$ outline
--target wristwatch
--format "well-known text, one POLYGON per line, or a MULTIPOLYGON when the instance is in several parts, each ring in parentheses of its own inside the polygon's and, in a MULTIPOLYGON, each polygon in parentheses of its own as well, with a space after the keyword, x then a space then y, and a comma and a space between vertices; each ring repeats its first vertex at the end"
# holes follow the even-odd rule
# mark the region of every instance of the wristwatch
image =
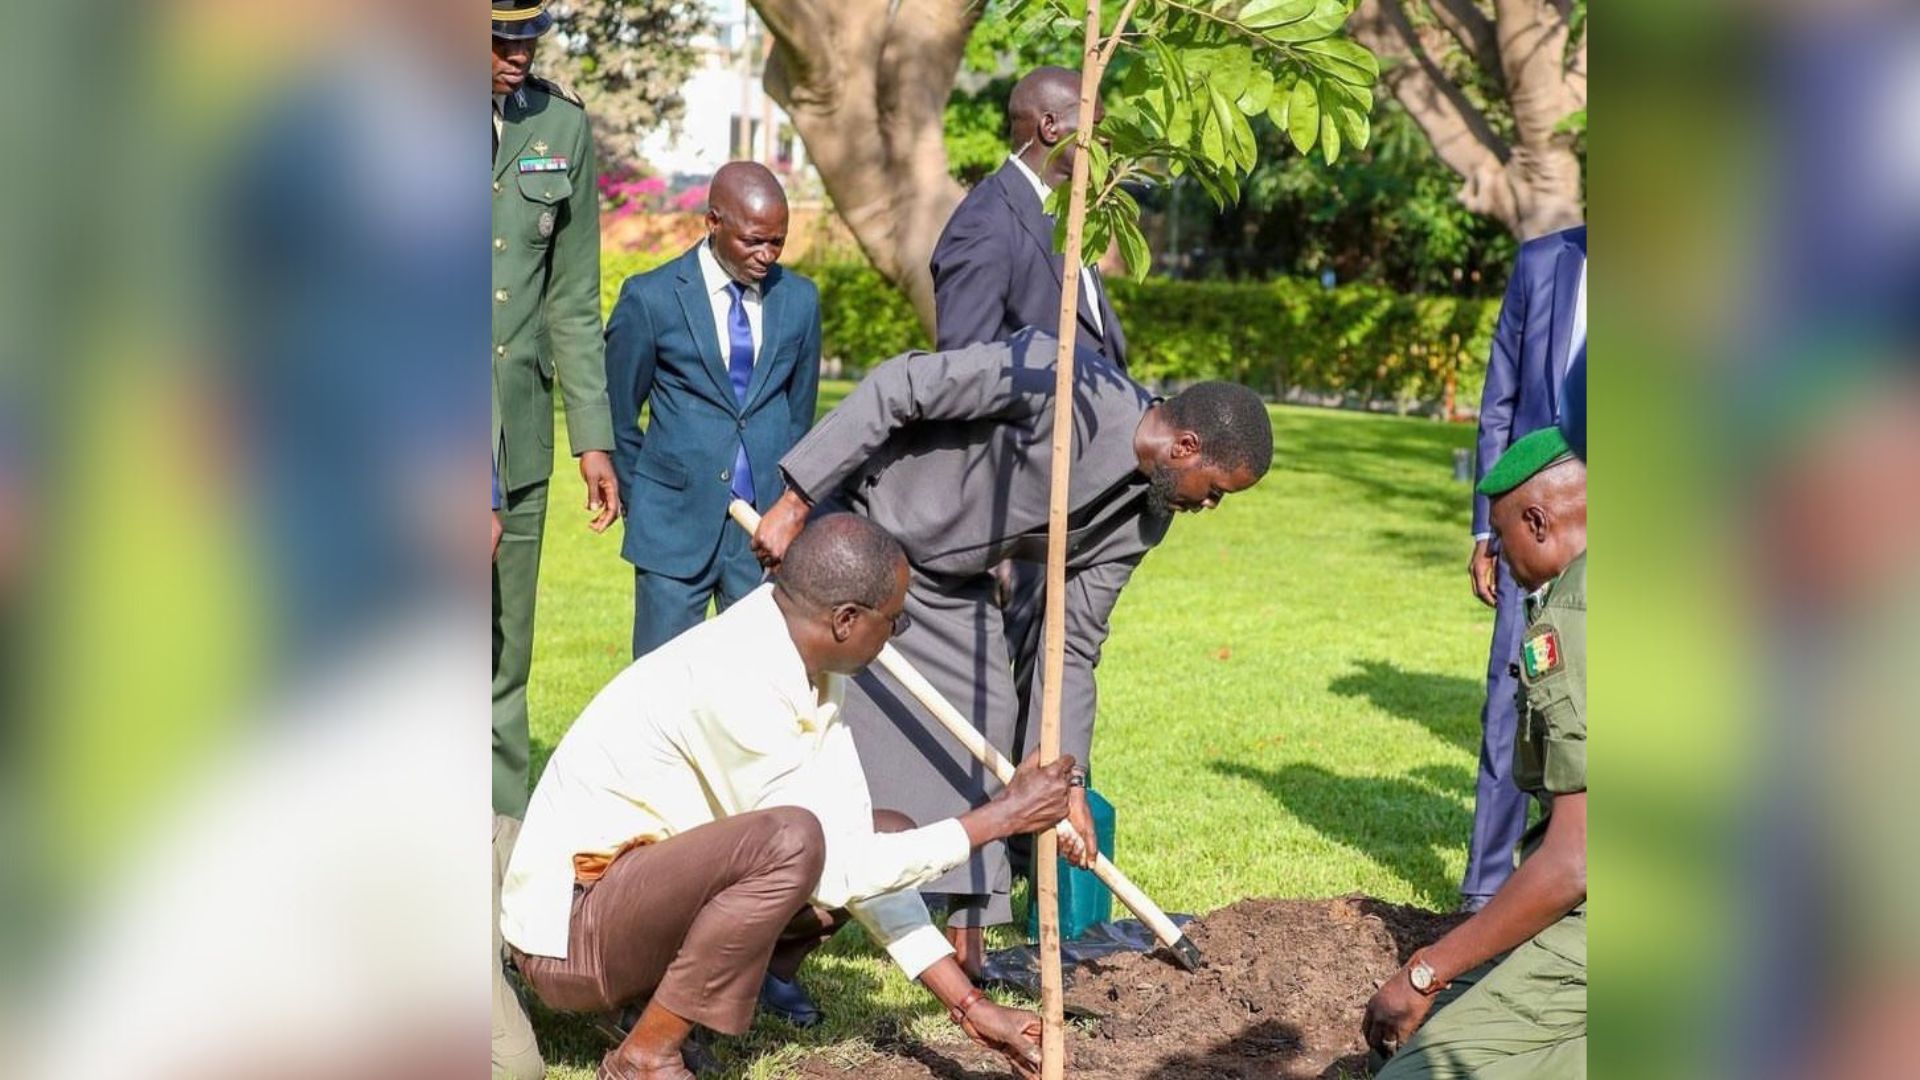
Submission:
POLYGON ((1417 952, 1409 967, 1408 975, 1410 984, 1417 992, 1429 996, 1444 988, 1446 984, 1437 983, 1435 969, 1417 952))

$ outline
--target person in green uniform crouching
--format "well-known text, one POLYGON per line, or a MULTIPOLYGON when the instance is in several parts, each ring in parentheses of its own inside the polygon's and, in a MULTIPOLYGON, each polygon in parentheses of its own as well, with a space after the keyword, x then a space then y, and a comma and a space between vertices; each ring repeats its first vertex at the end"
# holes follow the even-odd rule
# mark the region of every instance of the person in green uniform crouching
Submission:
POLYGON ((523 818, 530 791, 526 688, 531 664, 536 587, 554 445, 554 390, 557 382, 564 402, 569 442, 585 484, 590 528, 601 532, 620 515, 599 309, 599 232, 595 156, 587 117, 577 99, 529 71, 536 41, 554 22, 543 0, 492 0, 493 175, 492 180, 492 387, 494 460, 504 501, 498 513, 503 532, 494 565, 492 608, 492 795, 495 813, 523 818))
POLYGON ((1516 441, 1478 486, 1491 501, 1491 524, 1515 580, 1527 591, 1527 623, 1517 671, 1520 721, 1513 773, 1519 787, 1539 801, 1543 816, 1521 840, 1521 864, 1485 907, 1437 942, 1416 952, 1375 994, 1365 1010, 1364 1035, 1376 1052, 1391 1055, 1380 1080, 1453 1077, 1584 1077, 1586 1073, 1586 631, 1585 627, 1586 469, 1557 427, 1548 427, 1516 441))

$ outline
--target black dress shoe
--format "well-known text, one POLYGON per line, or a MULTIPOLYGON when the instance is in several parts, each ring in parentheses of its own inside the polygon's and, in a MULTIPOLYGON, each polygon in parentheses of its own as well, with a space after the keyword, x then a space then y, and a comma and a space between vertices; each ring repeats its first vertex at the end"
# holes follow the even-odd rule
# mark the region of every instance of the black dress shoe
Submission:
POLYGON ((825 1016, 797 981, 783 980, 769 973, 765 978, 758 998, 761 1009, 799 1028, 810 1028, 822 1022, 825 1016))

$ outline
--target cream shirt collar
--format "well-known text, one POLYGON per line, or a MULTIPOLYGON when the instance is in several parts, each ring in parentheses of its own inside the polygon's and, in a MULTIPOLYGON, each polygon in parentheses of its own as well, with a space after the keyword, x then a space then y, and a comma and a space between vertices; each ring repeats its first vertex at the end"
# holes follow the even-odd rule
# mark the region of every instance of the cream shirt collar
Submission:
POLYGON ((775 694, 785 701, 803 729, 818 732, 826 730, 837 718, 845 681, 839 676, 825 675, 821 686, 816 687, 808 678, 803 661, 788 631, 785 617, 774 598, 774 586, 768 582, 738 602, 746 618, 740 655, 767 658, 764 676, 775 694))
MULTIPOLYGON (((733 280, 720 264, 712 252, 709 240, 702 240, 697 250, 697 259, 699 263, 704 285, 710 295, 723 293, 733 280)), ((741 283, 746 295, 757 298, 761 295, 760 284, 741 283)))

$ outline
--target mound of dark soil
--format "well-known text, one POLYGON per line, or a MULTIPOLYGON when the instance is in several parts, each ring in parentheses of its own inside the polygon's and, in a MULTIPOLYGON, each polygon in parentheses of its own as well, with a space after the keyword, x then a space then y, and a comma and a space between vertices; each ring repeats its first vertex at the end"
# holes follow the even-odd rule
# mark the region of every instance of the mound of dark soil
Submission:
MULTIPOLYGON (((1461 918, 1354 896, 1328 900, 1248 900, 1217 911, 1185 928, 1206 957, 1207 967, 1189 975, 1160 954, 1127 955, 1083 965, 1068 974, 1067 1007, 1096 1013, 1101 1019, 1072 1034, 1068 1050, 1069 1075, 1116 1080, 1237 1080, 1365 1076, 1367 1051, 1359 1031, 1364 1005, 1379 983, 1392 974, 1412 951, 1438 938, 1461 918)), ((853 1067, 861 1080, 986 1080, 1009 1075, 1004 1062, 968 1043, 925 1044, 885 1037, 876 1041, 877 1056, 853 1067)), ((843 1066, 814 1060, 802 1074, 813 1077, 844 1076, 843 1066)))

